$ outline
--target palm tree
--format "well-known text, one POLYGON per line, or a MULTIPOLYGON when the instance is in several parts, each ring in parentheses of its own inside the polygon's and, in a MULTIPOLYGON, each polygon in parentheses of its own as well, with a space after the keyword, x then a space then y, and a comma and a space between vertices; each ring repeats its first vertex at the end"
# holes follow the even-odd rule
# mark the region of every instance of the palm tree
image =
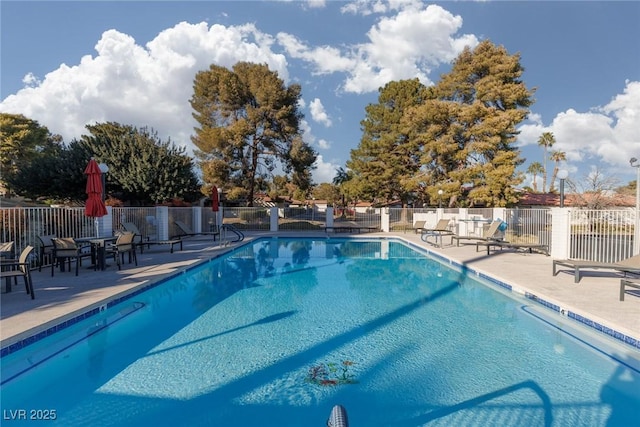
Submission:
POLYGON ((336 175, 333 179, 332 183, 340 188, 340 192, 342 196, 342 213, 341 217, 345 217, 346 206, 344 189, 341 186, 352 178, 352 174, 344 168, 340 167, 336 171, 336 175))
POLYGON ((551 179, 550 188, 550 192, 553 192, 555 188, 554 184, 559 170, 559 163, 562 161, 566 161, 566 153, 558 150, 553 150, 550 155, 550 159, 555 162, 553 172, 551 179))
POLYGON ((543 184, 542 192, 546 194, 547 172, 547 149, 551 147, 556 143, 555 138, 552 132, 544 132, 539 138, 538 145, 543 147, 544 149, 543 177, 543 184))
POLYGON ((537 176, 544 171, 543 165, 539 162, 532 162, 527 169, 527 173, 532 174, 533 178, 532 184, 534 192, 538 192, 537 185, 537 176))

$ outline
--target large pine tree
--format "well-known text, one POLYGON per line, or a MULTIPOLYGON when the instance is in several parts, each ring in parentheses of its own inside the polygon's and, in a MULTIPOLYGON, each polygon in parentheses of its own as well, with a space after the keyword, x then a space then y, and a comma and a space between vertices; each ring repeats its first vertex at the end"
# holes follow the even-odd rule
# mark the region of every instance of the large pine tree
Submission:
POLYGON ((455 61, 451 71, 443 76, 434 89, 434 98, 426 102, 414 112, 411 123, 419 129, 423 155, 422 162, 430 186, 428 190, 430 197, 434 198, 440 188, 451 202, 463 206, 470 206, 479 203, 489 206, 506 206, 517 202, 516 186, 522 181, 516 169, 523 161, 515 144, 517 133, 516 126, 525 119, 533 102, 531 93, 520 78, 524 70, 520 63, 519 55, 509 55, 503 47, 496 46, 489 41, 483 41, 473 50, 466 48, 455 61))
POLYGON ((362 122, 363 136, 357 149, 353 150, 347 166, 352 170, 354 179, 348 183, 361 197, 386 201, 399 199, 405 202, 412 199, 433 202, 439 200, 439 189, 452 206, 470 206, 477 204, 492 206, 506 206, 517 202, 515 187, 522 180, 516 169, 523 161, 515 144, 517 132, 516 126, 525 119, 532 101, 532 91, 528 90, 520 79, 523 71, 518 55, 509 55, 504 48, 493 45, 490 41, 483 41, 474 50, 466 48, 454 62, 452 69, 433 87, 425 88, 416 80, 388 83, 380 92, 379 103, 366 107, 366 119, 362 122))
POLYGON ((401 200, 404 205, 415 196, 414 189, 408 182, 420 169, 420 156, 415 139, 411 138, 411 129, 403 128, 401 120, 410 108, 422 104, 426 91, 426 87, 416 79, 389 83, 379 91, 378 103, 366 106, 366 117, 361 123, 363 135, 358 147, 351 151, 351 158, 346 166, 354 172, 349 184, 352 193, 357 193, 360 198, 372 201, 380 201, 401 200))
POLYGON ((301 92, 300 86, 296 84, 285 86, 283 81, 265 65, 241 62, 230 69, 212 64, 208 70, 197 73, 194 82, 194 91, 191 101, 194 117, 199 124, 191 141, 200 149, 196 153, 200 160, 205 183, 216 185, 226 191, 228 198, 237 199, 245 198, 248 205, 252 205, 257 185, 268 180, 273 171, 280 167, 299 187, 311 188, 311 170, 317 156, 314 150, 302 141, 299 125, 302 115, 298 109, 301 92))

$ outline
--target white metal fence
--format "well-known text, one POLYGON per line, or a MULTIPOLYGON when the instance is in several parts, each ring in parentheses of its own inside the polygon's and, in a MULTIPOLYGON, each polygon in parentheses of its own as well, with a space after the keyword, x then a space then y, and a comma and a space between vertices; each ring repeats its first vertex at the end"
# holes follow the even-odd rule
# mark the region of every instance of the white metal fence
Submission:
MULTIPOLYGON (((381 228, 382 216, 389 215, 389 232, 405 231, 412 227, 415 215, 432 217, 443 216, 452 218, 452 227, 458 234, 482 232, 476 226, 487 226, 491 221, 500 218, 508 224, 504 237, 513 242, 548 244, 551 252, 552 238, 552 217, 550 209, 512 209, 496 208, 448 209, 382 208, 353 213, 345 218, 339 215, 331 219, 334 225, 339 226, 344 223, 366 227, 381 228), (473 229, 468 224, 469 220, 475 223, 473 229)), ((601 210, 569 209, 569 225, 566 231, 570 245, 567 257, 607 262, 613 262, 632 256, 635 218, 635 209, 601 210)), ((2 243, 13 241, 15 254, 19 254, 26 245, 38 246, 37 235, 55 235, 61 237, 90 237, 96 235, 95 219, 84 216, 84 208, 50 207, 0 208, 0 239, 2 243)), ((123 222, 133 222, 145 237, 158 238, 158 207, 113 207, 110 224, 104 230, 119 230, 123 222)), ((327 212, 316 208, 277 208, 278 230, 323 230, 327 222, 327 212)), ((180 220, 196 230, 209 231, 217 226, 215 213, 206 208, 172 207, 167 209, 169 217, 162 220, 169 236, 180 234, 173 221, 180 220), (195 209, 199 209, 198 215, 194 214, 195 209)), ((272 227, 270 210, 266 208, 223 208, 223 222, 245 231, 268 231, 272 227)))
POLYGON ((575 258, 605 262, 616 262, 633 255, 633 245, 635 217, 635 210, 627 209, 619 210, 571 210, 571 226, 570 257, 575 258))

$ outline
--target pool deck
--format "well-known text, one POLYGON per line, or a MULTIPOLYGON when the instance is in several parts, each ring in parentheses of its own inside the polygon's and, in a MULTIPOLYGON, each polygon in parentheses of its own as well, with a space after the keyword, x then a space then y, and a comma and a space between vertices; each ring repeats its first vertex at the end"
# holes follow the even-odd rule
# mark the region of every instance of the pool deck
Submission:
MULTIPOLYGON (((134 290, 170 276, 180 270, 218 256, 241 244, 235 243, 224 246, 207 238, 195 237, 184 240, 184 249, 171 253, 165 245, 153 246, 138 255, 138 266, 125 263, 120 271, 112 260, 104 271, 95 271, 84 262, 77 277, 71 272, 56 271, 52 278, 50 268, 32 272, 36 299, 32 300, 26 293, 22 278, 8 294, 3 283, 0 298, 0 347, 4 348, 47 329, 134 290)), ((559 275, 552 277, 552 258, 542 254, 518 252, 506 249, 487 255, 486 250, 476 251, 475 245, 451 246, 445 236, 445 248, 437 248, 421 241, 419 233, 373 233, 352 235, 359 238, 374 237, 399 238, 513 286, 518 292, 529 292, 549 302, 640 341, 640 290, 628 290, 623 301, 619 301, 619 285, 622 274, 609 270, 587 270, 579 283, 574 283, 573 273, 561 266, 559 275)), ((325 232, 280 232, 278 236, 312 237, 316 236, 327 237, 325 232)), ((270 233, 251 233, 247 239, 274 235, 270 233)), ((349 237, 341 233, 335 237, 349 237)))

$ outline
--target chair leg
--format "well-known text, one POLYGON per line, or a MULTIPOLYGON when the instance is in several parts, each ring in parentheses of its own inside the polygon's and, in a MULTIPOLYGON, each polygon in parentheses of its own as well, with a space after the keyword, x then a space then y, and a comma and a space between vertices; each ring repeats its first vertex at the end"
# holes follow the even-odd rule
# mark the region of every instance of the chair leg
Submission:
POLYGON ((32 301, 34 298, 35 300, 35 294, 33 285, 33 281, 31 276, 29 272, 28 271, 26 277, 25 275, 25 280, 27 283, 27 293, 30 293, 32 301))

